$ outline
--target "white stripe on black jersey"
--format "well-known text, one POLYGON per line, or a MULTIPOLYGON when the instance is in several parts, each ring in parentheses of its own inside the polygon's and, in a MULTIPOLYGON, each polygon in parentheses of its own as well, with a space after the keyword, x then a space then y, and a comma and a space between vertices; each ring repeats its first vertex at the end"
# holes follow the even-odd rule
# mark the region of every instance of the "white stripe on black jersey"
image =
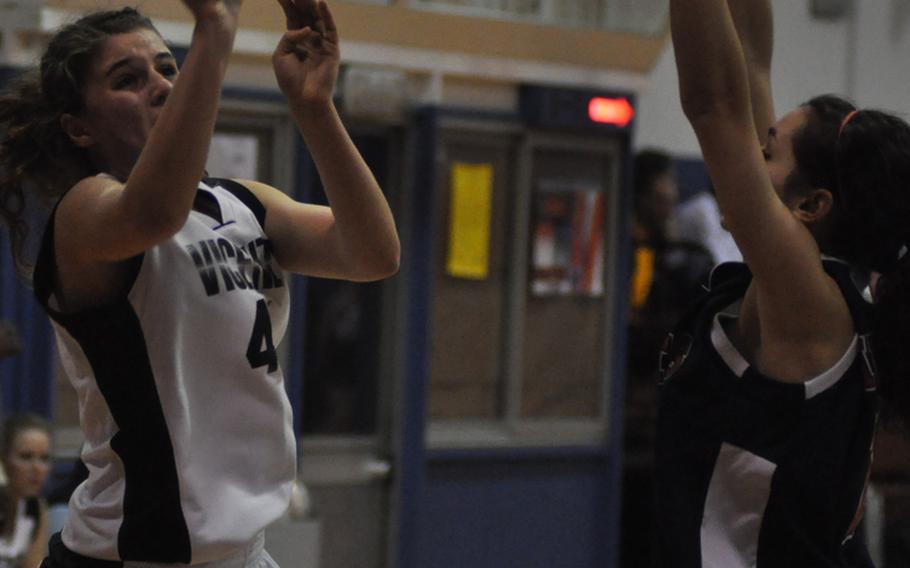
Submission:
POLYGON ((850 309, 858 337, 834 368, 805 384, 788 384, 763 376, 738 355, 725 337, 717 314, 741 298, 752 278, 745 264, 723 264, 712 274, 710 292, 694 306, 670 337, 661 359, 665 374, 661 385, 657 435, 655 526, 657 566, 661 568, 760 568, 871 567, 861 544, 851 538, 869 470, 877 404, 864 354, 866 325, 870 308, 854 285, 847 264, 825 260, 825 268, 839 286, 850 309))

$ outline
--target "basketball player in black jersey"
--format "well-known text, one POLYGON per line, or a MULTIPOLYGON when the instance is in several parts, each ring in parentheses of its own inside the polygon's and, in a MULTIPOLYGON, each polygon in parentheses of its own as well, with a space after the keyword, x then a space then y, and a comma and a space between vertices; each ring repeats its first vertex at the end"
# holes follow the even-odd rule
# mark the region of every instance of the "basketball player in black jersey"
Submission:
POLYGON ((835 96, 816 97, 776 120, 771 95, 772 14, 769 0, 671 0, 671 23, 683 108, 697 135, 725 222, 743 253, 745 265, 721 265, 711 277, 710 292, 698 302, 668 339, 662 358, 663 373, 657 443, 657 565, 667 568, 759 568, 872 566, 854 536, 869 467, 879 399, 904 419, 910 414, 908 361, 903 351, 910 298, 910 264, 906 244, 910 237, 910 126, 885 112, 861 109, 835 96))

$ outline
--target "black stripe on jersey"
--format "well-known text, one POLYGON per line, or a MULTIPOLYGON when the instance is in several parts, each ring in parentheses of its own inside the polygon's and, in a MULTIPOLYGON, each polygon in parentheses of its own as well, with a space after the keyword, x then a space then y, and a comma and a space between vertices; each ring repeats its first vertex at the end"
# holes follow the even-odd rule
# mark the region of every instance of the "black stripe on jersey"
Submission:
MULTIPOLYGON (((76 314, 61 314, 47 305, 56 279, 54 232, 55 208, 46 227, 34 274, 34 290, 36 297, 54 319, 67 330, 80 345, 92 368, 99 388, 119 429, 110 442, 123 463, 125 480, 122 524, 118 536, 118 553, 123 560, 190 563, 191 558, 189 532, 181 509, 177 470, 174 453, 151 368, 145 341, 138 318, 125 294, 109 306, 85 310, 76 314)), ((130 287, 138 274, 144 254, 130 259, 130 287)))
POLYGON ((42 238, 40 247, 33 274, 33 292, 40 304, 49 310, 48 304, 56 281, 56 271, 54 244, 54 233, 56 212, 62 196, 53 209, 47 221, 42 238))
POLYGON ((123 562, 119 561, 98 560, 86 557, 68 549, 62 541, 61 534, 62 533, 58 532, 50 537, 48 548, 48 557, 44 559, 39 568, 123 568, 123 562))
POLYGON ((192 209, 215 219, 220 225, 224 224, 223 215, 219 204, 216 197, 210 192, 202 189, 198 189, 194 198, 192 209))
MULTIPOLYGON (((60 202, 59 199, 46 223, 33 273, 33 293, 38 301, 55 320, 59 319, 60 313, 49 305, 50 298, 57 280, 57 269, 55 261, 56 256, 54 242, 56 212, 60 202)), ((145 253, 141 253, 125 261, 126 267, 126 276, 122 293, 125 297, 135 282, 141 268, 145 253)))
POLYGON ((254 214, 263 230, 265 229, 266 210, 264 206, 254 194, 245 186, 233 180, 222 178, 205 178, 201 181, 210 186, 219 186, 228 191, 245 204, 254 214))
POLYGON ((32 543, 36 536, 39 528, 40 522, 41 511, 39 499, 36 496, 31 498, 27 498, 25 502, 25 516, 31 518, 34 522, 31 534, 32 543))
POLYGON ((58 318, 81 347, 93 369, 98 386, 119 429, 109 442, 123 463, 125 483, 123 502, 123 520, 118 536, 119 555, 123 560, 190 563, 191 547, 188 528, 181 507, 178 475, 173 448, 151 367, 146 344, 138 317, 125 297, 115 304, 80 314, 78 318, 63 316, 58 318))

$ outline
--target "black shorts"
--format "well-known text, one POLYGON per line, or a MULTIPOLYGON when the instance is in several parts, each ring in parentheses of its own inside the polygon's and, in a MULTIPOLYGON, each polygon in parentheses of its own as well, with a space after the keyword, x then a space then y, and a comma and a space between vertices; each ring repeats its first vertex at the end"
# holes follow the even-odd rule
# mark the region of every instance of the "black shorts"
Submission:
POLYGON ((41 563, 40 568, 123 568, 123 561, 98 560, 86 557, 70 550, 63 544, 59 531, 51 537, 49 543, 49 556, 41 563))

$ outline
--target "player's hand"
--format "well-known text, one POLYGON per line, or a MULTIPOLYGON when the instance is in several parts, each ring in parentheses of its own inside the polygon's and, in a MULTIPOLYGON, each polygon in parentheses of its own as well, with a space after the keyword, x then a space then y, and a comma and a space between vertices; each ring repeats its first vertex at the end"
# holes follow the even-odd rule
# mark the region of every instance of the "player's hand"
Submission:
POLYGON ((184 4, 192 13, 196 22, 200 22, 212 18, 218 19, 227 17, 231 19, 233 24, 236 25, 236 19, 239 12, 242 0, 181 0, 184 4))
POLYGON ((280 41, 273 55, 273 65, 279 85, 292 104, 304 109, 315 108, 330 102, 337 78, 340 58, 339 37, 336 24, 325 0, 278 0, 286 15, 287 31, 280 41))

